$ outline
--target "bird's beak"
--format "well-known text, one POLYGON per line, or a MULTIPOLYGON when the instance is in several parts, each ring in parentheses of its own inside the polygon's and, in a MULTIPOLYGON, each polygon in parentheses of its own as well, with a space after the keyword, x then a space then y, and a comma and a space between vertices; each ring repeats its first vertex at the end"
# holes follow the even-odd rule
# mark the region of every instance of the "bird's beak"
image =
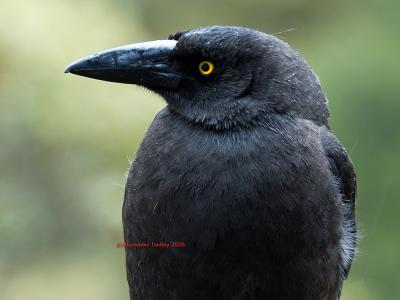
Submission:
POLYGON ((177 89, 181 76, 173 68, 168 61, 169 56, 175 47, 177 41, 171 40, 156 41, 127 45, 97 53, 80 59, 71 64, 65 69, 65 73, 72 73, 78 75, 101 80, 115 82, 141 85, 150 88, 173 89, 177 89))

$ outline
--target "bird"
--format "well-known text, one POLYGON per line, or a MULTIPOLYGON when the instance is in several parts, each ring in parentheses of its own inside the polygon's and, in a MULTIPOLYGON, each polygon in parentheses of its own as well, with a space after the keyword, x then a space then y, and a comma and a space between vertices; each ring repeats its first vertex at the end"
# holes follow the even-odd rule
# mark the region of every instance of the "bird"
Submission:
POLYGON ((64 72, 106 81, 138 85, 158 94, 165 100, 166 106, 156 115, 143 140, 127 177, 122 215, 125 243, 165 243, 166 247, 125 247, 126 267, 131 299, 268 299, 273 300, 312 299, 335 300, 340 298, 343 282, 347 277, 357 249, 358 238, 355 213, 356 176, 352 161, 345 149, 330 129, 327 97, 316 74, 298 52, 275 35, 248 28, 216 25, 181 31, 170 35, 168 39, 132 44, 103 51, 82 58, 69 65, 64 72))

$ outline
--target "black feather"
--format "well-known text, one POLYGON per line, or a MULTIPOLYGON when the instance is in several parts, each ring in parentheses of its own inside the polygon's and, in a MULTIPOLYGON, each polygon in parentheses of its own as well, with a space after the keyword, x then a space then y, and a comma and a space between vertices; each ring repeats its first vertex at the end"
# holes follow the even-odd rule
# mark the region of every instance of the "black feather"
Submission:
POLYGON ((354 208, 356 185, 355 175, 351 161, 341 144, 329 130, 327 100, 317 77, 303 59, 286 44, 277 38, 257 31, 236 27, 213 26, 174 34, 169 37, 178 41, 169 59, 170 66, 183 76, 178 90, 153 89, 164 97, 168 104, 156 117, 145 136, 127 179, 123 215, 125 241, 129 243, 148 242, 184 242, 187 247, 162 249, 150 248, 126 248, 126 263, 131 299, 322 299, 331 300, 339 298, 342 282, 347 275, 355 249, 356 234, 354 208), (215 75, 205 78, 197 73, 197 63, 206 59, 215 63, 215 75))

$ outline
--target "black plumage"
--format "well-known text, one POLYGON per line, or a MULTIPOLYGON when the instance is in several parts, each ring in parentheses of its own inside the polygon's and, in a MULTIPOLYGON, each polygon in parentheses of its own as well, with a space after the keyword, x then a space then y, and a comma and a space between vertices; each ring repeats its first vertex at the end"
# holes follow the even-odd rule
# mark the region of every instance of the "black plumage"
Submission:
POLYGON ((120 47, 85 58, 72 65, 65 71, 99 79, 143 85, 163 96, 168 104, 156 117, 143 140, 127 179, 123 209, 124 236, 127 243, 150 242, 184 242, 187 247, 162 249, 126 247, 126 264, 131 299, 339 299, 343 279, 347 276, 356 248, 355 202, 356 182, 351 160, 338 140, 329 130, 327 100, 317 77, 303 59, 285 43, 273 36, 240 27, 214 26, 172 34, 170 40, 120 47), (212 63, 216 68, 206 77, 197 67, 203 61, 212 63))

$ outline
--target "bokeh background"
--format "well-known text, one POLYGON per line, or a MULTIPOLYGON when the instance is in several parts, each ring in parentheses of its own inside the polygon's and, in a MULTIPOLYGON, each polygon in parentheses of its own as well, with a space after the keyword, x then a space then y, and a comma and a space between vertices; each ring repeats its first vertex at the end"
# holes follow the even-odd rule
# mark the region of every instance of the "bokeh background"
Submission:
POLYGON ((331 1, 309 0, 221 0, 174 0, 170 1, 152 0, 52 0, 7 0, 1 3, 0 18, 0 299, 10 300, 29 299, 128 299, 128 288, 125 277, 124 250, 114 245, 122 239, 121 209, 126 172, 146 129, 156 113, 165 105, 161 98, 139 87, 107 83, 63 74, 64 67, 77 58, 104 49, 129 43, 164 38, 170 33, 183 29, 214 24, 242 25, 277 34, 300 52, 318 73, 329 98, 332 128, 351 154, 357 170, 359 187, 357 211, 363 234, 359 255, 354 263, 349 280, 344 285, 343 300, 400 299, 399 169, 400 163, 399 115, 400 103, 399 99, 400 1, 384 0, 343 0, 331 1))

